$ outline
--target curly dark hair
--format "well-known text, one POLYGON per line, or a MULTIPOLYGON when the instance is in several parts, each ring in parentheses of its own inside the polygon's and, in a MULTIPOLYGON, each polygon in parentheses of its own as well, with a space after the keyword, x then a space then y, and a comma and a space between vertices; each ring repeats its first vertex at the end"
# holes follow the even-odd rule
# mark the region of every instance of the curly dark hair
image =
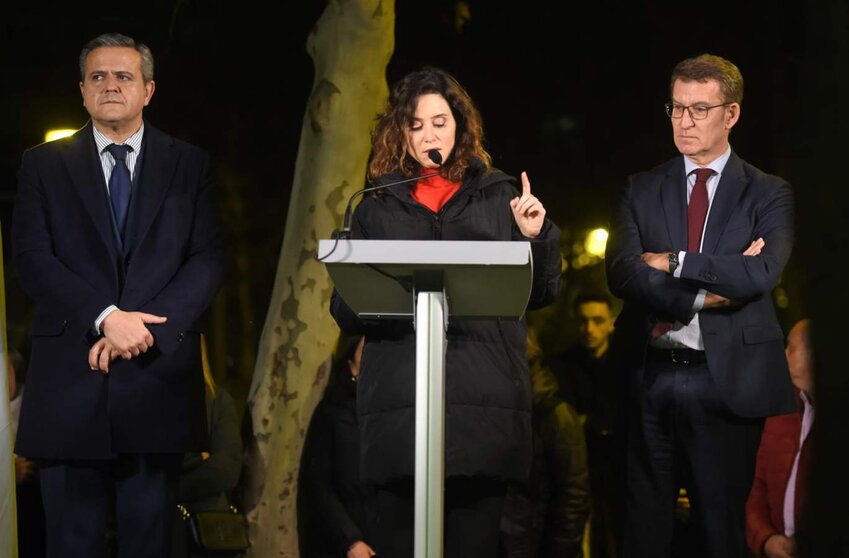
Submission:
POLYGON ((434 67, 426 67, 407 75, 397 82, 390 93, 385 111, 379 116, 372 138, 372 154, 368 171, 370 180, 399 170, 405 176, 414 177, 420 170, 420 164, 407 153, 406 132, 412 124, 419 97, 426 94, 439 94, 446 100, 456 122, 455 148, 444 162, 440 171, 446 178, 455 182, 460 182, 473 157, 480 159, 487 168, 491 165, 491 157, 483 147, 483 129, 481 117, 469 95, 454 77, 445 71, 434 67))

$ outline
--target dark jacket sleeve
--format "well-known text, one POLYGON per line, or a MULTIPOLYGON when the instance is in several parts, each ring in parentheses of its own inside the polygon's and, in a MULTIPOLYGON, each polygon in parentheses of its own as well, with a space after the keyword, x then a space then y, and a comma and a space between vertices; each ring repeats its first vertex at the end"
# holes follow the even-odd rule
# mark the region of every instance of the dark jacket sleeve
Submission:
POLYGON ((539 235, 533 239, 528 239, 516 230, 518 237, 513 240, 525 240, 530 242, 533 261, 533 281, 531 293, 527 309, 538 309, 552 303, 557 297, 560 291, 561 273, 560 230, 552 221, 546 219, 539 235))
POLYGON ((198 160, 194 162, 198 167, 198 181, 197 196, 194 202, 191 233, 186 245, 184 260, 168 283, 157 295, 141 306, 138 311, 169 317, 166 323, 152 325, 150 329, 157 344, 164 353, 175 352, 181 340, 178 334, 190 328, 201 316, 211 302, 219 287, 223 270, 223 260, 220 235, 213 196, 214 182, 210 172, 208 155, 198 150, 196 154, 198 160))
POLYGON ((647 307, 655 314, 671 317, 685 324, 691 321, 693 313, 693 304, 698 292, 698 288, 669 274, 652 268, 641 260, 641 255, 645 250, 634 213, 634 180, 631 176, 614 209, 611 220, 605 257, 606 273, 609 290, 618 298, 647 307))
POLYGON ((335 288, 331 296, 330 307, 330 312, 340 329, 345 333, 349 335, 362 335, 365 330, 364 322, 353 312, 335 288))
MULTIPOLYGON (((228 492, 234 489, 238 483, 242 461, 242 441, 234 402, 229 393, 218 386, 215 398, 212 403, 209 423, 210 445, 209 457, 205 460, 197 462, 197 466, 185 471, 180 477, 179 488, 179 501, 190 502, 228 492)), ((187 456, 187 463, 191 463, 191 456, 187 456)))
POLYGON ((118 302, 112 295, 97 287, 75 272, 54 253, 51 229, 49 220, 50 212, 46 189, 51 185, 44 182, 49 179, 41 175, 40 170, 46 164, 38 157, 45 158, 44 150, 29 150, 24 153, 18 178, 18 186, 12 228, 12 243, 15 268, 24 289, 39 305, 55 310, 56 315, 67 315, 87 326, 93 326, 98 315, 107 307, 118 302))
POLYGON ((744 256, 740 254, 725 254, 687 253, 681 271, 681 278, 693 281, 706 290, 734 300, 745 300, 770 292, 778 283, 790 256, 793 245, 794 231, 794 205, 792 193, 788 184, 782 181, 770 199, 758 208, 756 218, 757 222, 754 232, 754 238, 762 237, 766 244, 758 256, 744 256))
POLYGON ((327 537, 333 547, 340 551, 342 557, 353 543, 364 539, 363 533, 350 516, 335 490, 336 483, 333 474, 333 460, 341 458, 334 453, 334 422, 333 414, 327 403, 322 400, 316 408, 310 423, 302 456, 300 488, 302 492, 301 500, 306 508, 307 521, 310 526, 310 537, 327 537))
POLYGON ((553 473, 552 495, 546 529, 547 533, 542 542, 541 556, 553 556, 577 558, 582 556, 582 542, 585 524, 589 513, 589 501, 590 488, 586 445, 583 428, 574 409, 565 402, 561 401, 551 409, 551 415, 543 426, 543 437, 546 448, 546 454, 551 463, 550 469, 553 473))
MULTIPOLYGON (((343 332, 349 335, 364 335, 368 325, 375 325, 380 320, 362 320, 357 315, 348 305, 335 288, 331 296, 330 307, 330 312, 337 324, 343 332)), ((361 203, 357 207, 353 214, 351 226, 351 239, 368 239, 368 226, 363 222, 365 212, 361 203)))

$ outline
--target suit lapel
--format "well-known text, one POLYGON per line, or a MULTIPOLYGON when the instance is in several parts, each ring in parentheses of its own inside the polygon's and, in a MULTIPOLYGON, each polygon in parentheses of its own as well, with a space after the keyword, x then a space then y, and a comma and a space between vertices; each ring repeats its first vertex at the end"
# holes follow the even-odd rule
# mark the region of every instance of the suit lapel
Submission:
POLYGON ((743 168, 742 162, 733 152, 724 169, 712 201, 705 230, 702 246, 702 253, 714 253, 727 223, 745 189, 747 181, 743 168))
POLYGON ((678 163, 670 166, 662 184, 660 188, 661 201, 669 234, 672 251, 686 250, 687 242, 687 216, 686 183, 683 168, 683 159, 677 158, 678 163))
POLYGON ((127 249, 133 251, 144 240, 172 182, 178 158, 176 151, 173 147, 173 139, 145 123, 145 134, 142 158, 142 167, 137 190, 134 194, 134 222, 132 228, 132 238, 127 239, 127 249))
POLYGON ((91 128, 93 124, 89 122, 87 126, 77 132, 68 144, 66 149, 61 155, 70 175, 72 184, 77 191, 85 209, 89 214, 99 235, 110 254, 116 254, 116 242, 113 225, 113 219, 107 193, 105 181, 95 146, 91 128))

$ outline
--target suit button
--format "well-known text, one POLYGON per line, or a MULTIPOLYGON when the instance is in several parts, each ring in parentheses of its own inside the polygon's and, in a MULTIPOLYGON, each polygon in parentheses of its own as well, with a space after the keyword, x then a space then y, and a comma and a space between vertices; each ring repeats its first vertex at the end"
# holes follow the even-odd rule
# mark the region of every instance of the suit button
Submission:
POLYGON ((184 332, 183 334, 182 332, 178 334, 177 339, 178 342, 182 342, 184 339, 184 332))

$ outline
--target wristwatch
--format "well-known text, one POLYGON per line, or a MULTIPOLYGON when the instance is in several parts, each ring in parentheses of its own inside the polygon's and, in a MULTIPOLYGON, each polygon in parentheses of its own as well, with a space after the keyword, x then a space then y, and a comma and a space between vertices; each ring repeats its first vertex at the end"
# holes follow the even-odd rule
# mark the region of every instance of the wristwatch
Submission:
POLYGON ((678 252, 670 252, 668 258, 669 273, 672 275, 677 268, 679 264, 678 252))

